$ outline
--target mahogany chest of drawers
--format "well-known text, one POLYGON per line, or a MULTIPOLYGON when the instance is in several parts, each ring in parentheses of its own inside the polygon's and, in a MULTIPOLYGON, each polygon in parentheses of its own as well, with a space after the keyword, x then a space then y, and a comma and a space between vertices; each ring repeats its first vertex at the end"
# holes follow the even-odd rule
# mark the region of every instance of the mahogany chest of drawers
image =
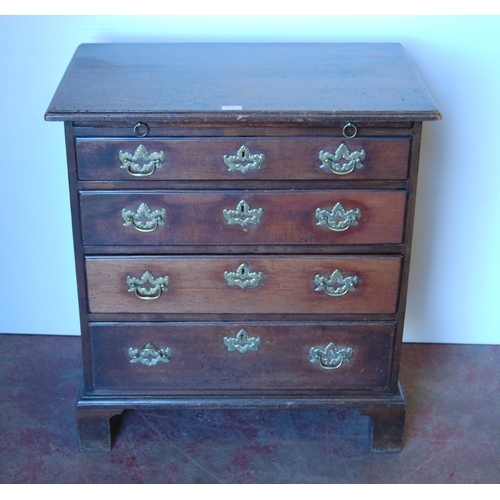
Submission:
POLYGON ((109 450, 111 446, 109 419, 128 408, 356 408, 371 418, 371 446, 374 451, 401 450, 406 403, 398 379, 422 121, 440 119, 440 114, 400 44, 82 44, 77 50, 46 113, 46 120, 64 120, 71 199, 82 336, 84 379, 77 404, 79 442, 81 450, 109 450))

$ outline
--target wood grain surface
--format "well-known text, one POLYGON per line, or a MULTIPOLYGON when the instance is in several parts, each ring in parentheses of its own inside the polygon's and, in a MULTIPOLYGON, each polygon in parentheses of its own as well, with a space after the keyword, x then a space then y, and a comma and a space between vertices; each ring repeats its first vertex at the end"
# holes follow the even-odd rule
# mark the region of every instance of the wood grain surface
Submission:
POLYGON ((388 138, 364 138, 346 139, 342 137, 323 137, 263 138, 241 137, 242 138, 166 139, 130 139, 76 138, 76 147, 78 176, 83 180, 183 180, 284 180, 302 179, 307 180, 406 179, 408 170, 410 141, 408 137, 388 138), (163 152, 165 156, 164 166, 147 177, 138 177, 130 175, 126 169, 121 168, 120 151, 133 155, 140 145, 145 146, 149 154, 163 152), (351 154, 357 151, 365 151, 366 155, 362 168, 355 168, 350 174, 338 175, 329 170, 320 170, 319 152, 324 151, 334 154, 341 144, 345 144, 351 154), (249 149, 251 154, 264 154, 265 158, 259 170, 250 170, 245 174, 238 170, 230 171, 224 161, 224 155, 235 155, 243 144, 249 149))
POLYGON ((86 258, 89 308, 89 313, 210 313, 217 314, 232 313, 290 313, 305 314, 394 313, 396 309, 401 263, 401 256, 346 257, 340 256, 261 257, 241 255, 241 256, 126 258, 86 258), (142 300, 129 290, 126 281, 127 275, 140 279, 145 271, 150 271, 155 278, 169 276, 168 290, 155 300, 142 300), (357 275, 359 280, 354 291, 338 297, 329 296, 323 292, 316 292, 315 275, 330 277, 337 268, 345 277, 357 275), (225 272, 236 272, 242 263, 248 265, 251 272, 262 272, 262 278, 256 287, 248 286, 243 289, 237 286, 229 286, 224 276, 225 272))
MULTIPOLYGON (((80 196, 83 241, 85 245, 256 245, 293 245, 330 244, 334 245, 402 243, 406 200, 406 191, 374 191, 352 190, 308 191, 255 191, 219 191, 215 192, 197 191, 182 192, 176 191, 162 192, 140 191, 82 192, 80 196), (146 203, 151 211, 165 209, 164 225, 146 233, 138 230, 134 225, 124 226, 123 209, 136 213, 141 203, 146 203), (321 221, 316 216, 317 208, 331 212, 336 203, 341 203, 346 211, 359 209, 361 214, 355 224, 342 231, 333 231, 325 225, 317 225, 321 221), (223 214, 223 210, 235 211, 241 201, 245 201, 252 210, 262 209, 262 216, 243 226, 235 223, 229 224, 223 214)), ((146 217, 138 217, 136 223, 147 221, 146 217)))
POLYGON ((326 121, 340 118, 378 120, 415 120, 440 119, 436 106, 402 46, 396 43, 346 43, 342 44, 324 43, 209 43, 115 44, 83 44, 79 46, 46 113, 46 119, 71 121, 89 119, 104 121, 161 119, 171 121, 181 118, 194 124, 218 123, 244 123, 253 119, 277 121, 282 117, 287 121, 326 121))
POLYGON ((277 391, 315 392, 330 393, 335 390, 358 389, 382 389, 388 386, 394 328, 394 323, 310 323, 154 323, 92 324, 90 329, 93 361, 92 368, 94 390, 99 391, 176 393, 180 391, 193 393, 207 391, 250 391, 271 394, 277 391), (336 369, 328 370, 311 361, 310 347, 325 349, 332 341, 338 349, 351 348, 353 352, 349 360, 336 369), (169 363, 159 362, 154 367, 132 362, 127 349, 141 349, 149 342, 158 349, 171 348, 169 363), (251 337, 261 339, 257 350, 244 352, 230 351, 224 343, 225 337, 234 338, 242 328, 251 337))

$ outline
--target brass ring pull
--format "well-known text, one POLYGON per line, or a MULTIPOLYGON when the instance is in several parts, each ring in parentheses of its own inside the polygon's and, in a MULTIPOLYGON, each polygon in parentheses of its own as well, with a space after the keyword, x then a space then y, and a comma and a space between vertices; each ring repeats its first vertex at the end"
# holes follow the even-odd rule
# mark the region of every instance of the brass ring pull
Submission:
POLYGON ((151 232, 158 228, 158 226, 165 226, 165 219, 167 214, 165 209, 151 211, 149 207, 146 203, 141 203, 136 212, 124 208, 122 211, 122 217, 125 221, 123 225, 124 227, 128 227, 132 226, 140 232, 151 232), (140 219, 146 219, 145 221, 140 219))
POLYGON ((345 124, 342 130, 343 136, 348 139, 350 139, 354 138, 357 134, 358 130, 356 126, 352 123, 348 122, 350 123, 345 124), (352 133, 350 134, 347 133, 348 129, 352 129, 352 133))
POLYGON ((134 127, 133 131, 135 136, 139 138, 142 138, 148 135, 149 131, 149 128, 147 124, 140 122, 138 122, 134 127), (140 129, 142 128, 145 129, 144 133, 140 133, 140 129))
POLYGON ((132 219, 132 224, 134 228, 140 232, 145 232, 143 233, 152 232, 160 225, 161 225, 158 220, 159 219, 155 219, 150 223, 154 224, 150 227, 145 227, 145 223, 139 222, 135 221, 137 220, 132 219))
POLYGON ((141 299, 144 300, 155 300, 159 298, 161 296, 162 292, 162 288, 157 288, 159 289, 154 288, 155 291, 157 289, 156 294, 151 294, 151 290, 153 290, 153 289, 139 288, 141 289, 137 288, 134 291, 136 296, 141 299))
POLYGON ((137 297, 143 300, 155 300, 159 298, 164 291, 168 291, 169 278, 168 276, 160 277, 155 279, 152 273, 146 270, 140 279, 135 277, 127 276, 126 282, 129 287, 128 292, 134 292, 137 297), (148 287, 143 286, 148 283, 152 286, 148 287))
POLYGON ((355 286, 359 280, 357 276, 349 276, 344 278, 339 270, 337 268, 331 275, 330 277, 316 275, 314 279, 316 286, 315 291, 320 292, 324 291, 328 295, 334 297, 339 297, 351 292, 355 292, 355 286))
POLYGON ((344 362, 348 362, 353 352, 352 348, 346 348, 338 349, 332 341, 323 349, 311 347, 310 352, 311 359, 310 360, 311 363, 318 363, 322 368, 330 370, 339 368, 344 362))
POLYGON ((144 145, 140 144, 135 150, 134 154, 120 150, 118 156, 121 162, 120 168, 126 170, 130 175, 138 177, 144 177, 152 175, 156 170, 165 167, 162 163, 165 159, 165 152, 163 151, 149 153, 144 145))

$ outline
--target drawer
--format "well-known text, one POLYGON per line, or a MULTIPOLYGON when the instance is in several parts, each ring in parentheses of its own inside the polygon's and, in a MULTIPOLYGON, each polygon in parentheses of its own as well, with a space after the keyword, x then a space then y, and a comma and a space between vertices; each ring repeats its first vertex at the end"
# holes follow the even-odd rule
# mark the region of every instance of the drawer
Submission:
POLYGON ((334 138, 241 138, 174 139, 136 139, 76 138, 76 148, 78 175, 81 180, 129 180, 133 179, 166 180, 226 180, 259 179, 273 180, 326 179, 338 180, 349 179, 406 179, 408 170, 410 142, 409 137, 391 138, 358 138, 354 139, 334 138))
POLYGON ((288 257, 280 256, 262 257, 239 255, 240 256, 182 257, 87 257, 86 263, 89 309, 91 313, 198 313, 230 314, 267 313, 311 314, 394 313, 396 309, 402 257, 398 256, 300 256, 288 257))
POLYGON ((85 245, 225 245, 268 244, 357 244, 402 243, 406 200, 406 191, 364 191, 332 190, 324 191, 267 192, 263 191, 177 192, 122 191, 116 192, 82 192, 80 196, 83 240, 85 245))
POLYGON ((394 323, 304 323, 95 323, 90 325, 93 387, 95 391, 142 392, 163 392, 238 391, 267 392, 292 390, 296 392, 305 391, 329 392, 347 389, 383 389, 388 387, 392 356, 395 327, 394 323))

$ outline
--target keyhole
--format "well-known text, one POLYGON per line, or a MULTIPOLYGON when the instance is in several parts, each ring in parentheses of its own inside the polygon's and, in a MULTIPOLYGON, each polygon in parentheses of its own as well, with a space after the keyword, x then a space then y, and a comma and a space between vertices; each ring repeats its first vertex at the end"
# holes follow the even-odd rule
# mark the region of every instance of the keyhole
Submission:
POLYGON ((336 222, 340 222, 344 220, 345 218, 340 215, 342 214, 338 211, 334 213, 333 216, 330 216, 330 220, 336 222))

